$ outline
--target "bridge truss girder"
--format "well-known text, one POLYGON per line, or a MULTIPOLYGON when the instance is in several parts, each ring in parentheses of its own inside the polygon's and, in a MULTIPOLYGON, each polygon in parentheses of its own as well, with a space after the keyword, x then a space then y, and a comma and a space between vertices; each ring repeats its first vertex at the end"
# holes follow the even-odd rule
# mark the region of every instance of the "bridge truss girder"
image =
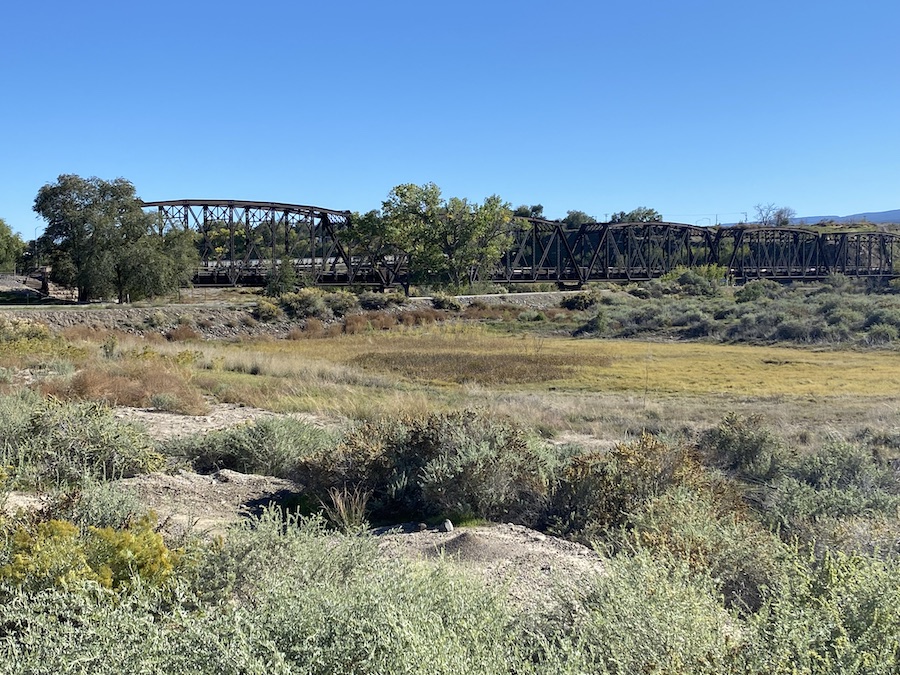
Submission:
MULTIPOLYGON (((517 217, 511 230, 512 244, 494 267, 488 267, 470 278, 505 283, 549 282, 579 285, 592 280, 635 281, 654 279, 680 266, 720 265, 734 278, 743 280, 766 278, 781 280, 819 279, 833 273, 886 279, 899 276, 900 236, 882 232, 822 233, 807 229, 750 227, 704 228, 676 223, 589 223, 572 228, 561 222, 517 217)), ((273 270, 287 261, 297 272, 314 285, 409 286, 409 255, 397 248, 378 242, 354 241, 348 212, 293 204, 223 200, 175 200, 143 203, 145 207, 158 209, 159 229, 191 229, 199 235, 200 265, 195 278, 195 284, 262 284, 273 270)))
POLYGON ((898 277, 897 263, 900 259, 900 236, 882 232, 822 233, 807 229, 747 227, 705 228, 675 223, 591 223, 569 228, 565 223, 530 219, 519 219, 512 233, 514 241, 495 270, 488 275, 492 281, 505 283, 551 281, 580 284, 591 280, 636 281, 656 278, 680 266, 721 265, 733 277, 739 279, 767 278, 781 280, 821 279, 831 273, 881 278, 898 277))
POLYGON ((283 263, 292 264, 296 273, 315 285, 370 285, 385 288, 404 282, 408 256, 398 249, 389 247, 373 250, 364 242, 353 241, 349 228, 351 213, 303 205, 226 200, 179 200, 171 201, 144 202, 145 208, 157 208, 161 231, 177 228, 194 230, 199 236, 200 265, 195 276, 195 284, 260 284, 283 263))

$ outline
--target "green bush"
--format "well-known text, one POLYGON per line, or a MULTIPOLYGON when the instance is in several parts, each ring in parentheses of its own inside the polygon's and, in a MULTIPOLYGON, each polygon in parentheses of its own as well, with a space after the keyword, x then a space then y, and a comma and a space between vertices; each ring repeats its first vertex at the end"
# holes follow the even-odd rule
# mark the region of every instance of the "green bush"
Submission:
POLYGON ((761 299, 767 298, 771 299, 779 296, 783 289, 779 283, 768 279, 761 279, 748 282, 735 292, 734 296, 736 301, 740 303, 757 301, 761 299))
POLYGON ((328 488, 347 484, 360 487, 372 493, 370 505, 375 517, 393 519, 402 516, 421 518, 443 515, 470 516, 523 523, 533 522, 544 506, 555 457, 519 427, 474 411, 429 414, 423 417, 369 422, 349 432, 335 453, 312 459, 306 469, 308 483, 317 486, 316 493, 322 495, 328 488))
POLYGON ((771 593, 777 593, 786 581, 789 564, 788 552, 778 538, 761 525, 748 518, 713 492, 689 487, 677 487, 651 499, 629 515, 628 528, 615 533, 612 543, 619 549, 643 549, 658 557, 671 557, 683 561, 699 574, 709 574, 728 607, 747 614, 757 610, 771 593))
POLYGON ((439 310, 460 311, 462 308, 462 304, 456 297, 441 293, 432 296, 431 301, 433 308, 439 310))
POLYGON ((145 516, 130 526, 122 529, 90 527, 84 533, 70 521, 52 520, 41 522, 33 527, 21 525, 11 533, 5 554, 7 562, 0 567, 0 590, 11 585, 32 592, 55 587, 64 588, 75 587, 86 582, 92 582, 103 588, 116 589, 135 583, 138 578, 144 583, 163 584, 174 570, 174 558, 155 529, 157 521, 151 516, 145 516))
POLYGON ((346 291, 336 291, 324 294, 323 298, 326 306, 337 317, 342 317, 359 309, 360 303, 356 295, 346 291))
POLYGON ((864 673, 872 675, 894 673, 900 668, 900 653, 897 649, 897 639, 900 634, 900 615, 896 610, 900 600, 900 572, 895 561, 885 562, 862 556, 828 553, 821 559, 798 560, 789 586, 771 597, 764 607, 750 620, 737 665, 740 672, 758 674, 823 673, 864 673))
POLYGON ((719 675, 730 671, 737 641, 732 618, 719 603, 716 586, 708 576, 692 569, 685 563, 665 557, 656 560, 644 551, 631 556, 620 555, 607 561, 605 572, 581 582, 582 591, 576 603, 563 599, 563 607, 552 615, 550 624, 543 629, 555 637, 555 643, 551 649, 568 655, 567 665, 572 671, 624 675, 639 673, 692 675, 706 673, 719 675))
POLYGON ((560 302, 560 307, 564 309, 575 311, 584 311, 596 305, 598 301, 595 293, 583 292, 564 297, 560 302))
POLYGON ((405 296, 400 293, 390 292, 392 293, 383 293, 368 291, 359 294, 358 299, 361 309, 368 311, 374 311, 386 309, 390 307, 403 305, 406 301, 405 296))
POLYGON ((316 288, 302 288, 296 292, 283 294, 279 298, 280 307, 293 319, 315 318, 322 320, 331 320, 334 315, 325 302, 324 293, 316 288))
POLYGON ((254 317, 258 320, 264 322, 270 322, 275 321, 282 317, 283 313, 282 309, 274 303, 267 300, 261 299, 257 303, 253 313, 254 317))
POLYGON ((547 527, 554 533, 574 538, 587 544, 601 542, 609 529, 628 525, 630 516, 649 500, 658 496, 675 486, 694 483, 702 479, 700 466, 683 448, 671 447, 649 434, 643 434, 637 441, 616 446, 612 451, 586 453, 574 456, 556 480, 545 519, 547 527))
POLYGON ((79 485, 87 476, 102 479, 128 477, 161 469, 165 460, 155 449, 152 441, 142 427, 117 419, 109 408, 95 402, 80 402, 66 403, 54 400, 42 401, 11 398, 4 401, 6 405, 19 408, 17 421, 7 425, 6 448, 6 463, 14 464, 17 477, 21 482, 40 488, 79 485))
POLYGON ((164 450, 169 455, 186 458, 198 472, 207 473, 222 469, 294 479, 301 478, 301 469, 311 456, 331 452, 338 441, 334 434, 308 423, 288 417, 260 418, 254 422, 226 429, 180 439, 174 439, 165 443, 164 450))
POLYGON ((700 447, 710 461, 744 479, 754 481, 765 481, 771 479, 780 473, 786 461, 786 453, 780 440, 767 429, 759 416, 744 417, 733 413, 728 413, 716 428, 708 430, 701 436, 700 447))
POLYGON ((900 334, 896 325, 884 323, 877 323, 870 326, 866 333, 866 340, 873 344, 885 344, 895 342, 900 334))

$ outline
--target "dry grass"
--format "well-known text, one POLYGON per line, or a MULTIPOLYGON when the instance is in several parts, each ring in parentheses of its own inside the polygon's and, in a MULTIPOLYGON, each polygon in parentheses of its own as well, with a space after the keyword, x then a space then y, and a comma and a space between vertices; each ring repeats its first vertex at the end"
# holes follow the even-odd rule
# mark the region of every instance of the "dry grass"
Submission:
MULTIPOLYGON (((1 366, 38 369, 63 352, 72 351, 77 375, 42 378, 40 388, 64 397, 91 398, 131 405, 149 405, 154 394, 181 401, 185 411, 202 409, 203 393, 225 402, 241 403, 282 412, 305 411, 367 419, 398 413, 416 414, 474 406, 505 415, 562 439, 586 433, 608 444, 648 431, 687 436, 717 423, 725 412, 759 413, 795 447, 805 448, 829 439, 885 435, 900 438, 896 414, 900 408, 900 354, 890 351, 840 351, 677 342, 648 342, 500 335, 473 323, 432 320, 430 309, 413 323, 398 312, 398 324, 387 331, 373 327, 370 314, 355 315, 361 329, 328 337, 325 325, 294 330, 290 340, 255 340, 238 343, 197 342, 190 349, 157 336, 155 342, 118 333, 77 330, 66 333, 71 343, 54 345, 52 354, 30 351, 3 356, 1 366), (116 341, 115 358, 103 358, 104 342, 116 341)), ((347 330, 337 323, 327 329, 347 330)))
POLYGON ((113 405, 140 407, 164 407, 167 411, 188 414, 203 414, 209 410, 201 390, 191 382, 192 371, 186 367, 151 359, 90 363, 70 377, 53 378, 41 381, 39 387, 42 392, 63 399, 74 399, 100 401, 113 405))

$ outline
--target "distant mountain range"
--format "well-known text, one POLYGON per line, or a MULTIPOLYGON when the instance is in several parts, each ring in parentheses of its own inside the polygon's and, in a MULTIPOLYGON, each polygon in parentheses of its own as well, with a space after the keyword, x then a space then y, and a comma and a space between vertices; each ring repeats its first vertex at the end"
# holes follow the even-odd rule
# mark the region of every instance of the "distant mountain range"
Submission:
POLYGON ((845 216, 809 216, 799 217, 791 219, 791 224, 803 224, 812 225, 824 221, 831 221, 839 223, 869 222, 878 224, 885 223, 900 223, 900 209, 890 211, 861 213, 845 216))

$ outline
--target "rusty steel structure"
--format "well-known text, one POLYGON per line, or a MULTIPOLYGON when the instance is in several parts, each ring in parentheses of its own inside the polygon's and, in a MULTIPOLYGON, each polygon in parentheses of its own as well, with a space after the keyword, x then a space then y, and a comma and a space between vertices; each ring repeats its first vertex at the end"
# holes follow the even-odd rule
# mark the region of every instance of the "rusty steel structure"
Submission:
MULTIPOLYGON (((782 281, 820 279, 834 273, 885 280, 900 276, 900 236, 884 232, 820 232, 804 228, 726 227, 701 227, 669 222, 635 223, 589 223, 574 227, 555 221, 517 217, 510 231, 511 245, 496 264, 472 270, 471 279, 508 284, 538 282, 579 285, 592 280, 635 281, 654 279, 681 266, 720 265, 734 280, 770 279, 782 281)), ((353 238, 349 212, 293 204, 224 200, 145 201, 145 208, 157 208, 160 229, 177 228, 193 229, 199 236, 200 266, 193 281, 200 285, 261 285, 278 266, 288 264, 314 285, 409 286, 409 257, 404 251, 383 242, 360 241, 353 238)))
POLYGON ((200 265, 193 281, 199 285, 262 285, 273 271, 283 264, 292 264, 296 273, 314 285, 371 285, 385 288, 404 284, 408 267, 408 257, 401 250, 388 246, 371 247, 370 242, 354 241, 348 234, 350 212, 294 204, 229 200, 176 200, 143 202, 144 208, 157 208, 161 232, 173 228, 192 229, 199 234, 200 265))

